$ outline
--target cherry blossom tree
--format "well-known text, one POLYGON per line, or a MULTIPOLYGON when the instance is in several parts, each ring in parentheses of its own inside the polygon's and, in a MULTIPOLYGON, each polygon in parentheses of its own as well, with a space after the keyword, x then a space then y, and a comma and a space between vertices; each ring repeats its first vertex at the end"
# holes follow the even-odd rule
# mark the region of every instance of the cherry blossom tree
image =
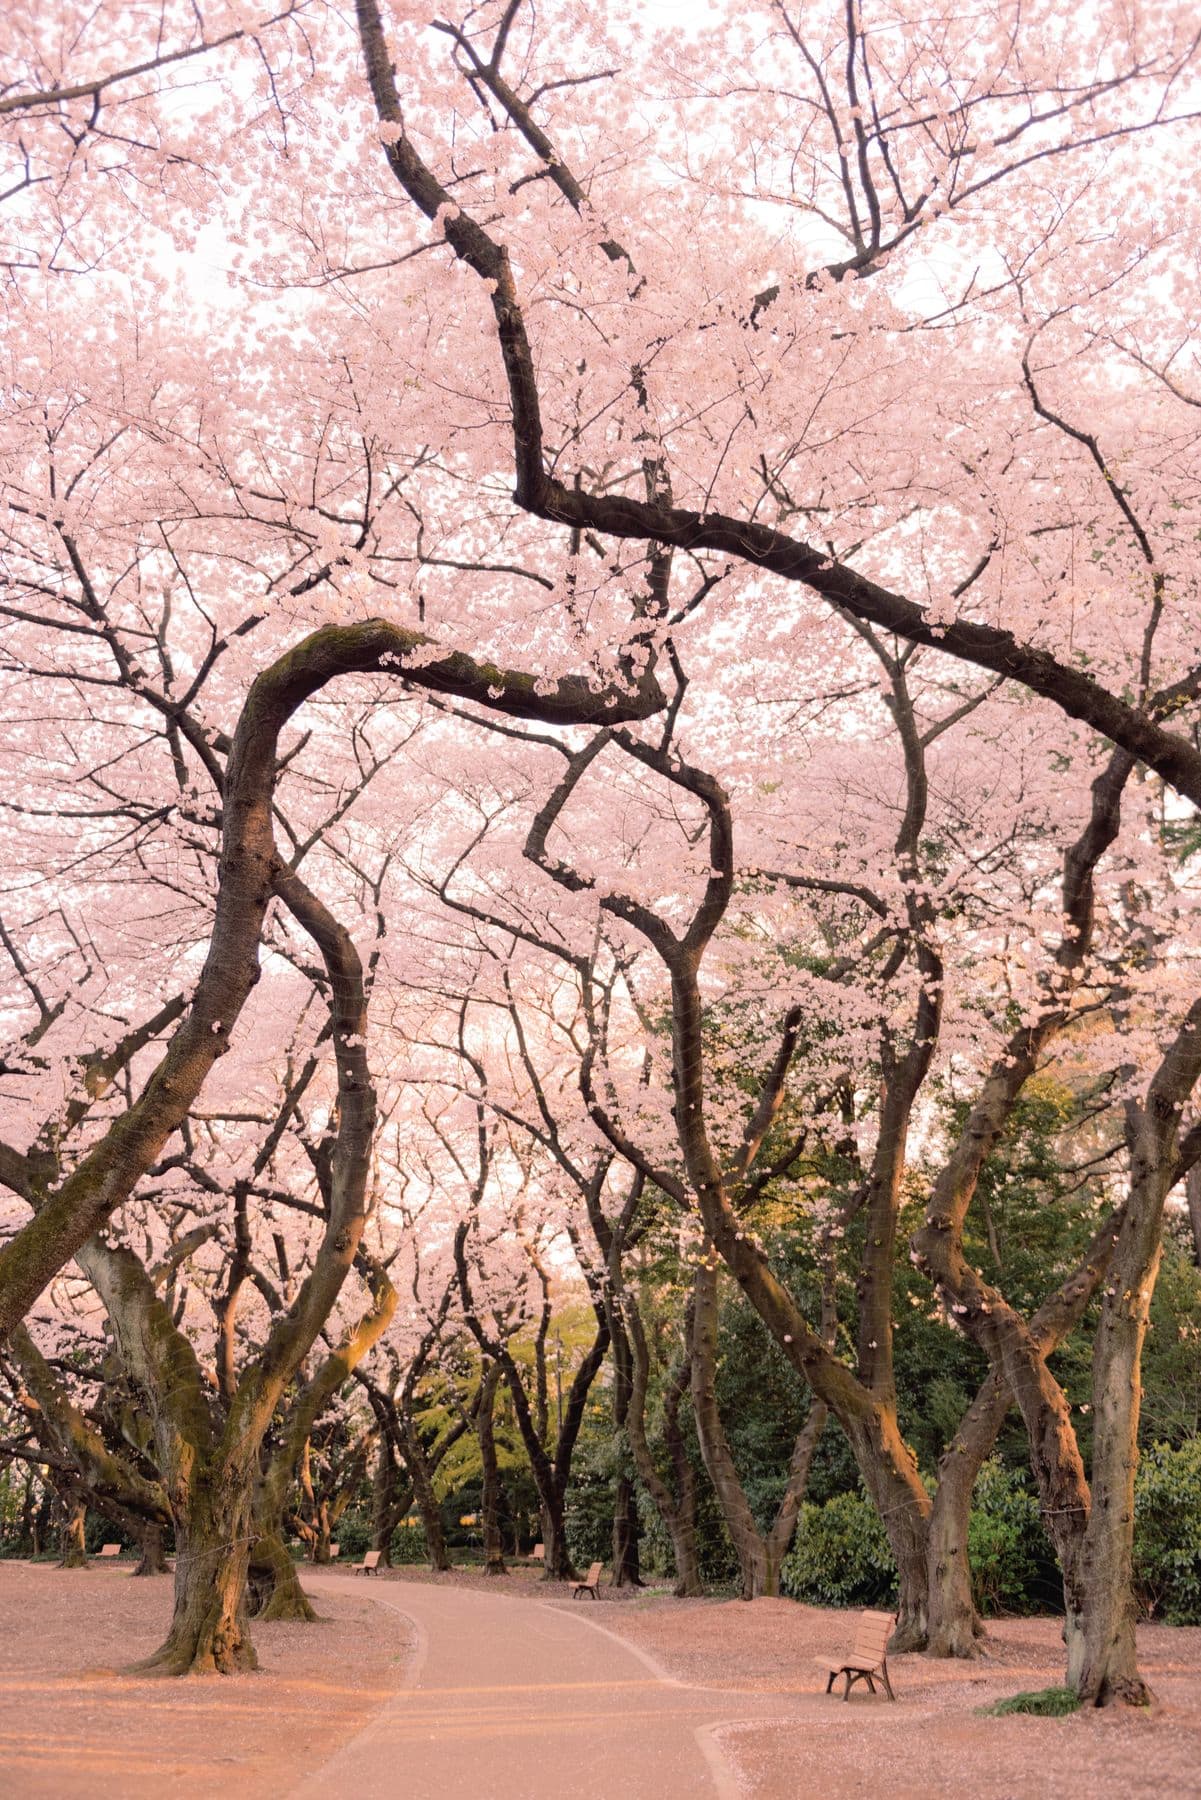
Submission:
MULTIPOLYGON (((1 1179, 12 1199, 0 1254, 0 1331, 11 1331, 74 1256, 106 1301, 128 1370, 154 1392, 178 1356, 194 1401, 204 1381, 129 1234, 232 1054, 251 1045, 271 959, 315 960, 339 1092, 318 1231, 290 1317, 238 1368, 256 1261, 251 1213, 189 1252, 215 1310, 226 1413, 200 1458, 236 1469, 237 1513, 209 1532, 240 1541, 265 1436, 356 1268, 386 1245, 365 1245, 378 1035, 367 1006, 423 971, 459 1004, 475 947, 363 964, 363 919, 394 921, 415 899, 391 855, 437 864, 440 899, 503 912, 512 941, 615 995, 634 1055, 592 1018, 577 1047, 591 1141, 524 1111, 546 1165, 568 1179, 597 1240, 597 1343, 611 1338, 629 1403, 646 1373, 607 1242, 630 1179, 691 1214, 794 1362, 848 1435, 894 1541, 909 1639, 964 1648, 963 1479, 929 1498, 897 1419, 889 1296, 910 1142, 936 1070, 954 1069, 973 1095, 965 1134, 944 1146, 915 1254, 994 1370, 963 1428, 977 1448, 1016 1397, 1067 1582, 1070 1676, 1087 1699, 1139 1698, 1127 1580, 1137 1373, 1167 1194, 1194 1162, 1194 918, 1149 813, 1199 807, 1195 287, 1196 22, 1177 0, 1143 14, 1113 0, 1066 20, 1051 4, 929 14, 900 1, 713 14, 682 35, 634 15, 500 0, 446 15, 358 0, 352 22, 328 8, 93 9, 7 14, 0 49, 7 289, 21 322, 5 346, 0 684, 6 719, 1 1179), (962 1224, 982 1165, 1039 1062, 1085 1044, 1129 1113, 1122 1208, 1071 1282, 1024 1318, 963 1257, 962 1224), (751 1221, 761 1182, 805 1174, 802 1136, 831 1129, 859 1158, 852 1210, 865 1231, 852 1370, 774 1276, 751 1221), (1102 1280, 1092 1490, 1046 1356, 1102 1280), (805 999, 757 950, 802 908, 813 984, 805 999), (738 1085, 718 1024, 727 992, 765 1018, 738 1085), (672 1081, 643 1080, 652 1007, 672 1027, 672 1081)), ((478 1305, 467 1207, 456 1279, 484 1350, 519 1395, 478 1305)), ((229 1569, 216 1661, 242 1657, 239 1568, 229 1569)), ((507 1104, 476 1042, 469 1106, 507 1104)), ((531 1412, 530 1454, 561 1511, 563 1483, 531 1412)), ((161 1410, 160 1479, 194 1428, 161 1410)), ((263 1143, 247 1128, 229 1168, 250 1170, 263 1143)), ((188 1624, 179 1664, 207 1656, 188 1624)))

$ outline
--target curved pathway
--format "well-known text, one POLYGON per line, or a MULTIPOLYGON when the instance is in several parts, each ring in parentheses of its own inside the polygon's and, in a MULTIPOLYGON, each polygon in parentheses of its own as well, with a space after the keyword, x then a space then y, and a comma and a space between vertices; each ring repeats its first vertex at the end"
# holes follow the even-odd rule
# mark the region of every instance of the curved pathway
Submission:
MULTIPOLYGON (((419 1641, 405 1683, 367 1728, 296 1789, 289 1800, 527 1800, 734 1800, 740 1792, 713 1735, 715 1725, 748 1719, 800 1717, 806 1709, 778 1695, 766 1696, 689 1687, 666 1674, 651 1658, 608 1632, 588 1612, 594 1603, 581 1599, 572 1610, 554 1603, 447 1586, 381 1581, 371 1584, 371 1598, 402 1613, 415 1627, 419 1641)), ((310 1581, 313 1594, 345 1592, 353 1586, 350 1577, 322 1577, 310 1581)))

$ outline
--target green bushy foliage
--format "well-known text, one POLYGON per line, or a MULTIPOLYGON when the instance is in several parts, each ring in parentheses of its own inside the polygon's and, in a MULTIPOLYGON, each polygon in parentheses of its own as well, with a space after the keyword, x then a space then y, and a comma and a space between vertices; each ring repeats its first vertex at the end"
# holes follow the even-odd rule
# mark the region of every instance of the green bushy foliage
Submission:
POLYGON ((1047 1717, 1063 1716, 1079 1710, 1080 1700, 1073 1689, 1062 1687, 1053 1687, 1047 1689, 1021 1693, 979 1710, 991 1716, 1002 1716, 1021 1713, 1047 1717))
POLYGON ((1201 1437, 1192 1437, 1177 1449, 1161 1442, 1143 1453, 1135 1485, 1134 1579, 1139 1598, 1148 1613, 1177 1625, 1201 1624, 1201 1437))
MULTIPOLYGON (((1021 1475, 993 1459, 984 1465, 977 1481, 969 1527, 969 1547, 975 1602, 984 1615, 1028 1612, 1056 1602, 1060 1591, 1053 1552, 1041 1526, 1037 1502, 1021 1475)), ((809 1603, 849 1608, 881 1604, 896 1597, 896 1572, 884 1529, 870 1501, 862 1491, 849 1490, 819 1505, 807 1503, 802 1509, 794 1545, 782 1568, 783 1592, 809 1603)))
POLYGON ((394 1531, 391 1542, 391 1559, 394 1565, 412 1565, 424 1563, 428 1559, 424 1531, 420 1524, 409 1526, 403 1524, 394 1531))
POLYGON ((975 1485, 968 1537, 974 1602, 984 1617, 1026 1612, 1059 1602, 1060 1584, 1053 1551, 1041 1524, 1037 1499, 1027 1485, 1023 1473, 1005 1467, 997 1458, 984 1463, 975 1485))
MULTIPOLYGON (((697 1552, 701 1581, 707 1589, 723 1589, 738 1581, 738 1561, 710 1487, 703 1480, 698 1490, 697 1552)), ((668 1534, 648 1495, 639 1487, 636 1494, 640 1532, 640 1555, 643 1575, 670 1580, 674 1578, 675 1567, 668 1534)))
POLYGON ((97 1554, 103 1543, 118 1542, 122 1547, 123 1553, 136 1550, 138 1546, 137 1540, 127 1528, 110 1520, 103 1515, 89 1509, 85 1522, 85 1546, 89 1555, 97 1554))
POLYGON ((371 1545, 371 1528, 366 1518, 348 1515, 341 1522, 335 1535, 340 1547, 340 1555, 342 1559, 352 1558, 358 1560, 362 1558, 371 1545))
POLYGON ((872 1504, 862 1492, 849 1491, 832 1497, 822 1505, 803 1504, 792 1549, 782 1565, 781 1582, 783 1593, 811 1604, 846 1608, 877 1605, 896 1597, 896 1571, 884 1529, 872 1504))

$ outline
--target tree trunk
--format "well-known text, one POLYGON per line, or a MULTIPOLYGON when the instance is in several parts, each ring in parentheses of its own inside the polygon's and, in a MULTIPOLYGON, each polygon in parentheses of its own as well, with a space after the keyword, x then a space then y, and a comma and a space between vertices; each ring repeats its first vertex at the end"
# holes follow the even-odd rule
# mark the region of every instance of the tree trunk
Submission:
POLYGON ((82 1497, 64 1494, 61 1498, 60 1549, 59 1567, 65 1569, 82 1568, 88 1565, 85 1537, 86 1511, 86 1502, 82 1497))
POLYGON ((716 1392, 719 1264, 709 1245, 696 1271, 693 1288, 694 1320, 692 1343, 691 1396, 702 1457, 716 1495, 724 1522, 740 1565, 740 1597, 747 1601, 766 1593, 767 1565, 766 1547, 739 1479, 720 1416, 716 1392))
POLYGON ((331 1529, 328 1504, 323 1500, 313 1500, 312 1514, 315 1528, 312 1549, 312 1559, 315 1564, 326 1565, 331 1561, 330 1549, 331 1545, 331 1529))
POLYGON ((1186 1194, 1193 1244, 1194 1259, 1198 1267, 1201 1267, 1201 1162, 1197 1162, 1190 1169, 1186 1178, 1186 1194))
POLYGON ((941 1459, 928 1530, 927 1575, 929 1598, 928 1653, 934 1657, 973 1658, 980 1655, 984 1626, 975 1607, 968 1550, 968 1531, 974 1486, 982 1464, 991 1451, 1013 1399, 1001 1373, 994 1369, 986 1378, 941 1459))
POLYGON ((436 1572, 449 1571, 452 1566, 446 1546, 439 1507, 430 1482, 423 1466, 423 1458, 418 1454, 407 1459, 411 1477, 413 1481, 415 1501, 422 1520, 428 1558, 431 1569, 436 1572))
POLYGON ((164 1551, 164 1529, 157 1521, 148 1521, 139 1528, 140 1559, 134 1573, 137 1577, 161 1575, 169 1572, 164 1551))
POLYGON ((785 1488, 775 1519, 765 1537, 765 1595, 779 1598, 781 1567, 792 1541, 800 1508, 805 1496, 813 1457, 828 1419, 828 1407, 816 1397, 812 1395, 809 1414, 795 1442, 785 1488))
POLYGON ((248 1574, 249 1609, 252 1617, 265 1621, 316 1621, 317 1615, 301 1585, 298 1568, 289 1553, 278 1526, 262 1529, 251 1549, 248 1574))
POLYGON ((543 1580, 574 1581, 577 1575, 568 1550, 563 1500, 558 1492, 550 1492, 543 1496, 541 1515, 545 1551, 543 1580))
POLYGON ((500 1515, 501 1487, 494 1432, 494 1409, 497 1390, 502 1372, 499 1364, 493 1360, 488 1366, 482 1378, 476 1418, 476 1429, 482 1465, 482 1489, 481 1504, 483 1531, 484 1570, 487 1575, 504 1575, 508 1573, 504 1559, 500 1515))
POLYGON ((134 1666, 137 1670, 171 1675, 220 1673, 229 1674, 257 1667, 257 1659, 248 1631, 245 1596, 251 1526, 248 1482, 237 1483, 228 1475, 215 1490, 213 1478, 198 1472, 186 1507, 176 1517, 175 1613, 167 1639, 153 1656, 134 1666))
MULTIPOLYGON (((614 1507, 612 1533, 613 1586, 642 1586, 639 1553, 639 1527, 628 1426, 633 1390, 632 1352, 611 1267, 604 1300, 605 1315, 609 1328, 613 1373, 613 1422, 620 1460, 614 1483, 614 1507)), ((609 1262, 620 1262, 615 1250, 609 1262)))
POLYGON ((683 1352, 668 1374, 663 1403, 663 1426, 665 1443, 672 1465, 675 1484, 674 1495, 660 1474, 646 1435, 645 1409, 650 1373, 650 1354, 635 1297, 627 1290, 624 1296, 629 1339, 632 1352, 632 1380, 627 1432, 637 1472, 669 1534, 676 1573, 676 1597, 695 1597, 703 1594, 696 1541, 696 1506, 695 1477, 679 1420, 679 1410, 689 1386, 693 1308, 690 1298, 685 1315, 683 1352))
POLYGON ((379 1555, 379 1567, 392 1567, 391 1547, 393 1533, 397 1524, 396 1495, 398 1475, 391 1445, 386 1430, 380 1429, 376 1460, 372 1481, 372 1510, 371 1549, 379 1555))
POLYGON ((31 1533, 32 1541, 32 1553, 35 1558, 40 1556, 52 1527, 53 1504, 50 1492, 44 1486, 40 1502, 34 1514, 31 1533))
POLYGON ((1129 1206, 1114 1249, 1093 1351, 1094 1437, 1090 1510, 1084 1532, 1079 1577, 1083 1593, 1082 1629, 1077 1644, 1069 1640, 1069 1680, 1084 1702, 1099 1706, 1115 1702, 1146 1706, 1154 1697, 1137 1666, 1133 1580, 1134 1480, 1138 1457, 1141 1353, 1162 1247, 1162 1211, 1170 1179, 1164 1170, 1175 1150, 1174 1133, 1167 1143, 1149 1151, 1146 1142, 1164 1134, 1162 1121, 1154 1118, 1154 1092, 1136 1142, 1129 1206))
POLYGON ((624 1472, 619 1475, 615 1484, 613 1529, 612 1533, 613 1585, 641 1587, 638 1522, 635 1485, 630 1475, 624 1472))
POLYGON ((671 1540, 677 1575, 676 1597, 698 1597, 704 1593, 697 1538, 697 1479, 680 1415, 686 1396, 690 1396, 691 1368, 692 1311, 690 1302, 685 1313, 683 1354, 669 1372, 663 1403, 663 1435, 674 1478, 676 1501, 670 1517, 665 1518, 671 1540))
POLYGON ((22 1554, 28 1553, 36 1557, 39 1547, 35 1531, 34 1478, 32 1465, 26 1471, 18 1539, 18 1548, 22 1554))
POLYGON ((898 1574, 898 1624, 890 1645, 893 1653, 925 1649, 928 1635, 927 1561, 929 1501, 919 1480, 916 1492, 908 1477, 909 1456, 900 1433, 894 1408, 878 1404, 871 1415, 841 1420, 872 1500, 885 1528, 898 1574))
POLYGON ((721 1420, 715 1390, 719 1266, 713 1254, 697 1270, 693 1291, 694 1309, 692 1340, 692 1400, 701 1452, 739 1561, 742 1599, 779 1596, 781 1564, 790 1544, 816 1446, 829 1412, 815 1395, 809 1415, 794 1444, 784 1491, 773 1524, 766 1534, 759 1529, 742 1486, 721 1420))

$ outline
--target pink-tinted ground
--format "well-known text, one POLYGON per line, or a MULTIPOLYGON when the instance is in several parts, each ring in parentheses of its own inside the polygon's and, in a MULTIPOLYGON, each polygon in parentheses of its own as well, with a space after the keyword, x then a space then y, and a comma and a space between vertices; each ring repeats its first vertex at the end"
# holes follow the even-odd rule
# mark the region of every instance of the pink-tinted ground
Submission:
POLYGON ((261 1625, 254 1630, 261 1671, 229 1680, 165 1680, 123 1675, 120 1670, 158 1647, 171 1621, 172 1582, 168 1577, 133 1580, 128 1565, 65 1572, 51 1566, 0 1562, 0 1794, 9 1800, 190 1800, 278 1800, 363 1726, 394 1690, 410 1657, 411 1635, 401 1617, 355 1595, 322 1602, 323 1623, 261 1625))
MULTIPOLYGON (((824 1679, 812 1659, 840 1651, 849 1641, 849 1615, 786 1601, 678 1600, 603 1589, 595 1612, 587 1598, 573 1604, 632 1644, 654 1656, 672 1676, 699 1686, 778 1695, 785 1719, 727 1726, 718 1738, 746 1793, 758 1800, 845 1800, 870 1795, 877 1800, 965 1800, 1092 1800, 1154 1795, 1156 1800, 1197 1800, 1201 1795, 1201 1628, 1139 1627, 1140 1658, 1158 1701, 1149 1713, 1104 1708, 1046 1720, 1032 1716, 980 1717, 978 1709, 1013 1694, 1061 1685, 1064 1671, 1060 1621, 1052 1618, 991 1621, 985 1657, 965 1664, 904 1655, 890 1664, 899 1702, 894 1707, 857 1687, 849 1703, 823 1696, 824 1679), (798 1701, 819 1694, 823 1703, 794 1716, 798 1701)), ((484 1578, 458 1571, 448 1577, 407 1570, 399 1578, 486 1584, 484 1578)), ((546 1585, 525 1569, 509 1577, 531 1593, 546 1592, 546 1585)))
MULTIPOLYGON (((890 1665, 899 1702, 893 1707, 857 1689, 848 1704, 832 1698, 817 1719, 729 1727, 719 1737, 747 1792, 765 1800, 872 1795, 902 1800, 973 1796, 973 1800, 1095 1800, 1099 1796, 1155 1796, 1160 1800, 1201 1796, 1201 1629, 1140 1628, 1140 1653, 1159 1704, 1148 1714, 1122 1709, 1089 1710, 1053 1720, 1028 1716, 980 1717, 976 1709, 1016 1693, 1062 1684, 1063 1667, 1059 1620, 999 1620, 990 1627, 987 1659, 964 1664, 901 1656, 890 1665)), ((787 1695, 825 1687, 812 1658, 839 1650, 847 1640, 846 1615, 763 1599, 751 1604, 697 1601, 611 1610, 605 1621, 687 1681, 787 1695)))
MULTIPOLYGON (((502 1591, 571 1610, 649 1654, 673 1677, 711 1692, 713 1720, 738 1716, 738 1694, 759 1696, 753 1710, 769 1715, 726 1725, 718 1735, 743 1793, 764 1800, 842 1800, 859 1795, 891 1800, 970 1795, 992 1800, 1092 1800, 1096 1796, 1201 1797, 1201 1631, 1148 1626, 1139 1633, 1144 1665, 1160 1700, 1152 1713, 1090 1712, 1061 1719, 981 1718, 976 1709, 998 1697, 1060 1682, 1062 1649, 1056 1620, 1007 1620, 992 1627, 987 1661, 954 1665, 905 1656, 894 1663, 897 1706, 864 1694, 848 1703, 825 1698, 813 1656, 840 1649, 849 1634, 847 1616, 783 1602, 694 1601, 603 1590, 599 1602, 572 1602, 525 1570, 494 1584, 464 1572, 437 1578, 401 1570, 381 1578, 391 1600, 413 1580, 502 1591)), ((401 1685, 412 1662, 413 1645, 398 1614, 372 1603, 373 1583, 356 1592, 323 1593, 318 1604, 329 1623, 256 1629, 263 1672, 228 1681, 150 1682, 113 1672, 154 1647, 166 1627, 170 1582, 134 1582, 120 1569, 72 1573, 0 1563, 0 1792, 19 1800, 138 1800, 165 1792, 192 1800, 221 1793, 235 1800, 280 1800, 361 1729, 401 1685)), ((529 1800, 561 1800, 542 1791, 532 1768, 529 1800)), ((613 1770, 613 1800, 622 1796, 621 1770, 613 1770)))

